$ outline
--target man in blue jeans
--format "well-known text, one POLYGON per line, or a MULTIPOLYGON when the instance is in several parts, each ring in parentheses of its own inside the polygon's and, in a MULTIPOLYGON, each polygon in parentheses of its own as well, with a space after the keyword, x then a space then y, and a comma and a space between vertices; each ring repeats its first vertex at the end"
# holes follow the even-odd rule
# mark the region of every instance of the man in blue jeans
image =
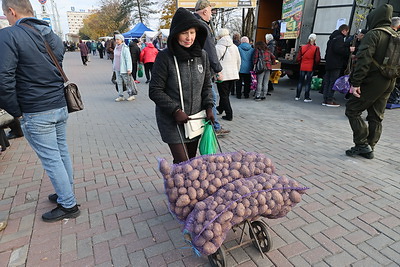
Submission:
POLYGON ((40 159, 44 168, 52 183, 56 193, 49 196, 50 201, 57 204, 56 208, 42 215, 42 219, 47 222, 59 221, 65 218, 73 218, 78 217, 80 213, 73 190, 73 169, 66 141, 66 126, 68 115, 64 93, 64 82, 57 68, 46 51, 44 40, 49 44, 61 66, 65 50, 61 39, 54 33, 46 22, 34 18, 34 13, 29 0, 2 0, 2 9, 11 26, 0 30, 0 82, 0 106, 20 121, 22 130, 27 140, 40 159))

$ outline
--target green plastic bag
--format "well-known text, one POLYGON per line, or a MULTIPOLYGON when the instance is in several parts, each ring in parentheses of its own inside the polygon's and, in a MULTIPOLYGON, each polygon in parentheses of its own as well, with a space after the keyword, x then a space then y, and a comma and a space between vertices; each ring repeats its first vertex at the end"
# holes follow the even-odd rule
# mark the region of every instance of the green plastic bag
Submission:
POLYGON ((318 78, 314 77, 313 79, 312 77, 311 86, 311 90, 320 90, 322 86, 322 80, 323 82, 322 78, 318 78))
POLYGON ((137 72, 139 78, 143 77, 143 68, 142 64, 139 64, 138 70, 138 74, 137 72))
POLYGON ((218 147, 216 136, 212 125, 210 121, 205 122, 204 130, 199 145, 199 150, 201 155, 215 154, 217 151, 217 145, 218 147))

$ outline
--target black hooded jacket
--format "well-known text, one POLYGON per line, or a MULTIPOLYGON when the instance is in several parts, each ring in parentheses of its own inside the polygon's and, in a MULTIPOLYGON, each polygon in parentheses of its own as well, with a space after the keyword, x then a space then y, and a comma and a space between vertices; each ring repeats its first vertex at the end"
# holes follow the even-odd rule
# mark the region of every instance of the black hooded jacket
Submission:
MULTIPOLYGON (((170 144, 181 143, 176 127, 176 123, 173 117, 173 113, 178 109, 183 109, 185 113, 191 115, 208 108, 212 107, 211 79, 210 72, 210 65, 207 54, 202 48, 207 37, 207 30, 197 18, 185 8, 179 8, 173 17, 170 29, 170 34, 167 41, 167 48, 159 52, 155 61, 152 72, 152 77, 149 88, 149 97, 156 103, 156 117, 159 130, 163 141, 170 144), (193 45, 189 48, 184 48, 178 44, 178 34, 191 28, 196 28, 196 37, 193 45), (181 104, 177 71, 174 59, 174 55, 177 58, 182 86, 184 105, 184 109, 181 104)), ((183 126, 180 131, 183 133, 183 126)), ((184 140, 185 143, 190 140, 184 140)))
POLYGON ((325 70, 344 69, 346 66, 349 58, 350 52, 349 47, 351 45, 347 42, 345 42, 345 36, 339 30, 335 30, 330 36, 327 45, 325 60, 326 60, 325 70))

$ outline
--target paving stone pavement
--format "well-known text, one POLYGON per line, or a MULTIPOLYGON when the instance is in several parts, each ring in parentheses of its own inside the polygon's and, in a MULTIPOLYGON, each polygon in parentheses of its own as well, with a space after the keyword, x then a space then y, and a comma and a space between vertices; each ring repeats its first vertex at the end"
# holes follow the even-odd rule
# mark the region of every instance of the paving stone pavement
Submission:
MULTIPOLYGON (((70 79, 79 85, 85 104, 85 110, 69 116, 68 141, 74 165, 76 195, 82 211, 80 218, 45 224, 41 219, 41 214, 55 207, 47 199, 47 195, 53 193, 53 189, 37 157, 23 138, 12 140, 10 148, 0 156, 0 220, 8 219, 8 227, 0 233, 0 266, 210 266, 206 257, 196 257, 183 241, 181 226, 168 212, 162 178, 157 168, 157 157, 172 161, 168 146, 161 141, 155 121, 153 102, 149 100, 145 78, 140 78, 139 93, 135 101, 113 102, 117 95, 111 81, 111 61, 93 56, 87 67, 82 65, 78 52, 67 52, 64 63, 65 69, 70 79)), ((231 130, 230 135, 219 139, 224 152, 243 150, 264 153, 271 157, 276 166, 277 174, 291 177, 310 188, 300 204, 284 218, 265 221, 269 226, 274 248, 264 257, 251 245, 235 249, 226 258, 229 266, 400 266, 400 173, 399 110, 386 110, 382 137, 376 148, 374 160, 346 157, 344 151, 352 145, 351 131, 345 116, 343 95, 337 95, 341 108, 330 108, 321 106, 322 95, 312 90, 313 103, 294 101, 294 82, 284 77, 266 101, 256 102, 250 99, 231 98, 235 118, 232 122, 221 121, 223 127, 231 130)), ((237 233, 230 232, 223 246, 230 247, 236 245, 237 233)))

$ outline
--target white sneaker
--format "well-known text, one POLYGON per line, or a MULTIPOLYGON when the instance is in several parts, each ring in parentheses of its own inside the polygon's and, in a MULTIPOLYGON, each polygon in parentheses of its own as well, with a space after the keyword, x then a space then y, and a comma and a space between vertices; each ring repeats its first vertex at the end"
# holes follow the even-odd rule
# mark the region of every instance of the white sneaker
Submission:
POLYGON ((115 99, 115 103, 116 102, 124 101, 126 99, 123 97, 119 97, 115 99))
POLYGON ((129 101, 135 100, 135 96, 133 95, 131 96, 130 96, 126 99, 129 101))
POLYGON ((307 102, 311 102, 313 101, 309 98, 305 99, 304 98, 304 102, 309 103, 307 102))
POLYGON ((300 99, 301 98, 295 97, 295 101, 299 101, 300 99))

